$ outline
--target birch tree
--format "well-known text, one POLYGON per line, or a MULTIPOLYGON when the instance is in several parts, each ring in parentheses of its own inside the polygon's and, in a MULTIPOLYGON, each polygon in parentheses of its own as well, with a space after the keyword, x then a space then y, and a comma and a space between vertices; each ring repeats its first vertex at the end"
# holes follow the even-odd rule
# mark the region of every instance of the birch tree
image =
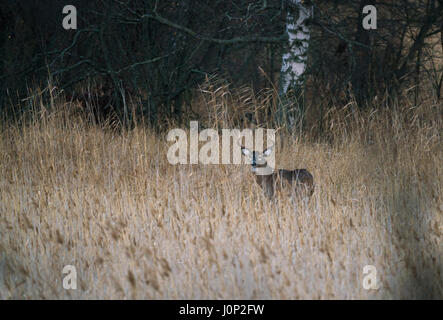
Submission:
POLYGON ((302 76, 306 69, 308 44, 310 37, 310 31, 306 21, 312 17, 313 10, 313 6, 304 5, 301 0, 291 0, 292 2, 298 10, 298 17, 296 17, 293 10, 289 10, 286 21, 286 31, 288 38, 288 50, 283 54, 282 59, 280 93, 285 94, 291 88, 299 87, 302 83, 302 76))

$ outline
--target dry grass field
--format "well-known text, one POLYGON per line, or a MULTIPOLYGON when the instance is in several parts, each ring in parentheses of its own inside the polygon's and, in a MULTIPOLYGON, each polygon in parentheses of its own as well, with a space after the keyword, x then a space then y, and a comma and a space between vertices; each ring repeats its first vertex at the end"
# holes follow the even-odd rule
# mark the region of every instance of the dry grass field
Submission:
POLYGON ((166 157, 168 146, 164 136, 140 124, 129 130, 117 130, 93 124, 72 112, 62 103, 35 109, 26 124, 3 124, 0 128, 0 299, 352 299, 443 298, 443 117, 441 104, 429 102, 418 106, 405 105, 359 113, 351 106, 336 109, 325 122, 325 139, 314 138, 309 131, 292 138, 283 137, 277 148, 277 166, 287 168, 306 168, 314 175, 316 190, 310 202, 293 204, 285 195, 279 195, 275 202, 267 201, 256 183, 248 165, 170 165, 166 157), (77 271, 78 286, 77 290, 65 290, 62 285, 64 265, 74 265, 77 271), (363 289, 363 268, 367 265, 376 266, 378 290, 363 289))

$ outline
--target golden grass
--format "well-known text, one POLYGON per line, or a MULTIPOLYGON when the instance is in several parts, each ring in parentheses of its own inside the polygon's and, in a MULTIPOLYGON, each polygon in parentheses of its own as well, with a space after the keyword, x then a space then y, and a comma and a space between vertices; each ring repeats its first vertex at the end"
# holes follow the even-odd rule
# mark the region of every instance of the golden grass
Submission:
POLYGON ((308 168, 314 175, 316 190, 310 202, 294 204, 283 196, 274 203, 265 200, 247 166, 170 165, 166 158, 167 144, 164 137, 142 126, 118 132, 90 124, 59 106, 50 112, 36 112, 26 125, 2 125, 0 136, 0 299, 80 298, 116 299, 311 299, 443 298, 443 155, 441 106, 428 104, 411 109, 371 112, 346 117, 336 116, 328 118, 327 134, 334 137, 332 142, 313 141, 307 133, 295 139, 285 138, 277 151, 277 164, 286 168, 308 168), (377 266, 379 290, 365 290, 362 286, 364 265, 377 266), (64 290, 62 268, 69 264, 77 267, 78 290, 64 290))

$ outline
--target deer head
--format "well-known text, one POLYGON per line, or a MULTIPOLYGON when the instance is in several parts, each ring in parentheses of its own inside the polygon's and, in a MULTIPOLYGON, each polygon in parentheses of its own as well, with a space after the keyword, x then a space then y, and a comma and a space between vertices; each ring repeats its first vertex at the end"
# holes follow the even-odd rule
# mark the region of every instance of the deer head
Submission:
POLYGON ((266 158, 272 154, 275 145, 271 145, 271 146, 267 148, 262 152, 254 150, 252 151, 245 147, 240 145, 241 151, 251 165, 252 167, 252 171, 258 175, 267 175, 273 173, 273 168, 269 167, 266 158))

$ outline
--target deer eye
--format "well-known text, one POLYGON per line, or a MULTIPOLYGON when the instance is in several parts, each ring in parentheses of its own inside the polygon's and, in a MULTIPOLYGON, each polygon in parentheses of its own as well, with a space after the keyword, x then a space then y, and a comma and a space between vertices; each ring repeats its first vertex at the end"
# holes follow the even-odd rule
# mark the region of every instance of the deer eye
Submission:
POLYGON ((272 148, 267 148, 269 149, 264 150, 263 155, 266 157, 272 154, 272 148))

